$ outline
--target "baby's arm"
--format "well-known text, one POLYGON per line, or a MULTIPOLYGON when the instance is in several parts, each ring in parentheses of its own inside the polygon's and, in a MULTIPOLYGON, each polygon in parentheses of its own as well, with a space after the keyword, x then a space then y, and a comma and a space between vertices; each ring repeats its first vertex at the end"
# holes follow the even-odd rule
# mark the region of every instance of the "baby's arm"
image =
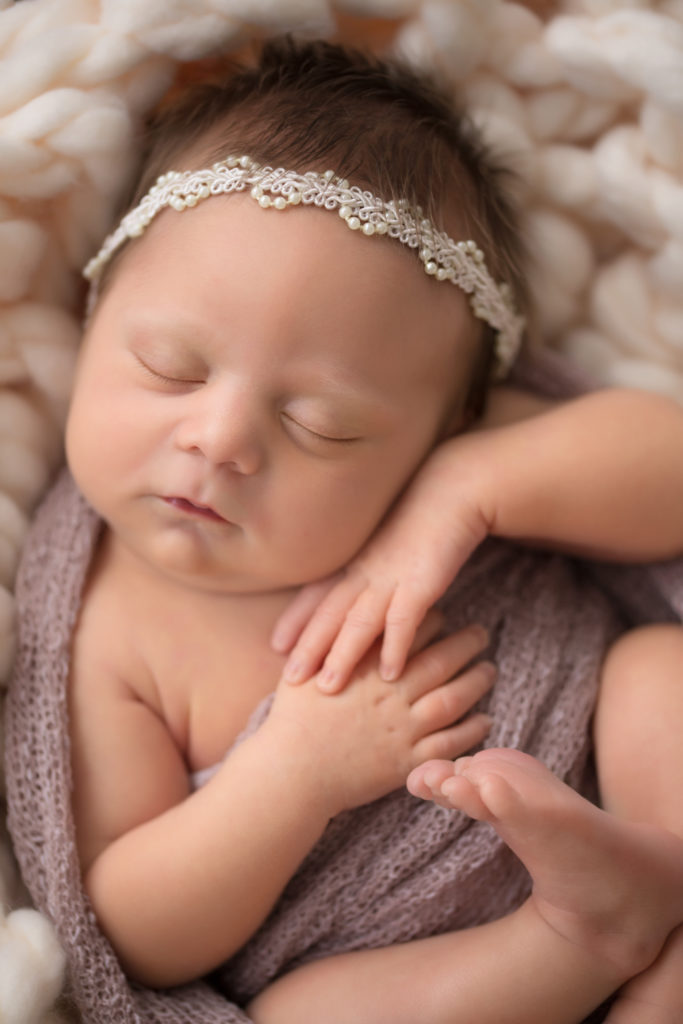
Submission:
MULTIPOLYGON (((483 425, 492 429, 472 432, 467 438, 467 468, 474 493, 481 496, 480 502, 488 533, 585 556, 627 562, 658 560, 674 557, 683 552, 683 521, 679 512, 683 498, 683 408, 673 400, 639 390, 601 390, 551 408, 540 415, 514 420, 515 403, 497 412, 483 425)), ((463 453, 454 449, 453 458, 463 463, 463 453)))
POLYGON ((399 672, 414 630, 429 606, 440 597, 471 553, 488 533, 577 554, 626 561, 663 559, 683 551, 683 526, 679 511, 683 497, 683 409, 673 401, 646 392, 603 390, 555 407, 518 391, 500 388, 494 392, 489 411, 477 429, 444 442, 432 454, 380 529, 339 579, 305 589, 277 626, 273 644, 280 650, 292 649, 285 676, 292 682, 309 677, 327 654, 320 680, 332 692, 341 688, 358 656, 383 631, 382 670, 387 679, 399 672))
POLYGON ((188 793, 187 767, 163 720, 130 686, 112 677, 106 664, 84 666, 75 657, 71 703, 75 819, 85 886, 100 924, 131 976, 149 985, 166 987, 203 975, 234 953, 262 923, 286 884, 335 814, 379 797, 403 785, 410 769, 427 757, 453 757, 484 739, 490 722, 481 714, 458 721, 492 685, 495 670, 484 663, 462 670, 487 644, 483 629, 472 629, 428 645, 439 623, 432 619, 420 633, 417 649, 399 683, 387 684, 378 676, 374 651, 359 667, 357 679, 337 701, 331 702, 314 687, 279 687, 266 723, 232 751, 217 773, 199 792, 188 793))

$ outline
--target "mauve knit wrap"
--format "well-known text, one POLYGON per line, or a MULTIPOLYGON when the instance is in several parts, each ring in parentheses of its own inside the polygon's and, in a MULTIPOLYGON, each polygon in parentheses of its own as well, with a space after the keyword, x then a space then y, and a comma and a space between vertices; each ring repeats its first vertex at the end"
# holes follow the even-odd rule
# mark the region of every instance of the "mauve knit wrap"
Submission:
MULTIPOLYGON (((71 783, 67 696, 71 636, 100 523, 64 472, 39 511, 25 551, 17 589, 19 632, 16 667, 8 701, 6 749, 9 823, 21 869, 36 906, 52 918, 69 957, 69 991, 86 1024, 235 1024, 249 1020, 240 1007, 277 975, 311 959, 350 950, 381 946, 490 921, 516 908, 529 892, 528 875, 488 826, 413 798, 404 790, 336 818, 290 882, 269 918, 240 952, 209 983, 201 981, 160 993, 129 984, 97 924, 81 885, 70 802, 71 783)), ((676 620, 683 616, 683 562, 638 568, 596 566, 488 540, 464 569, 443 603, 451 629, 478 620, 491 630, 499 678, 487 705, 494 722, 487 745, 520 747, 544 761, 558 776, 584 792, 593 793, 589 730, 601 661, 611 639, 634 622, 676 620)), ((255 712, 247 732, 256 728, 268 711, 268 700, 255 712)))

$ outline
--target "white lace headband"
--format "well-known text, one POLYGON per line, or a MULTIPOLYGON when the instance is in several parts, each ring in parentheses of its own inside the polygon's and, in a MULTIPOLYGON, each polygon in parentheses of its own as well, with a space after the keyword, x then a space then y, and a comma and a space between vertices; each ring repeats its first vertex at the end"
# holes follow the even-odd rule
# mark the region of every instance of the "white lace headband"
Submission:
POLYGON ((135 208, 125 215, 117 229, 106 238, 99 252, 85 267, 84 276, 92 283, 90 307, 94 304, 97 281, 105 265, 116 250, 130 238, 139 237, 157 214, 166 207, 182 211, 213 195, 250 190, 250 194, 262 208, 281 210, 301 204, 337 211, 349 228, 367 236, 386 235, 417 251, 426 273, 441 281, 450 281, 468 294, 474 315, 491 325, 497 332, 495 349, 497 377, 505 376, 518 353, 525 320, 515 311, 510 285, 496 283, 486 267, 484 254, 473 240, 455 241, 424 217, 420 208, 411 208, 406 200, 386 201, 340 178, 332 171, 299 173, 260 164, 248 156, 231 156, 207 169, 181 172, 171 171, 161 176, 135 208))

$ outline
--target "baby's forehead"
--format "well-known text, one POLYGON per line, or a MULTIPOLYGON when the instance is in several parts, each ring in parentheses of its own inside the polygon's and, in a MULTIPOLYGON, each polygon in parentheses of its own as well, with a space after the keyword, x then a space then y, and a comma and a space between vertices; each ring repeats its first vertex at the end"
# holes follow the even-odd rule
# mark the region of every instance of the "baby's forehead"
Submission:
POLYGON ((242 296, 251 296, 253 317, 269 314, 274 305, 281 307, 284 319, 289 311, 305 315, 317 309, 323 314, 327 298, 330 308, 344 311, 350 321, 372 312, 376 319, 395 324, 397 309, 405 304, 425 318, 425 329, 441 309, 453 318, 467 304, 462 290, 445 287, 424 272, 414 253, 387 236, 365 237, 362 232, 349 230, 341 218, 323 209, 299 205, 283 210, 264 209, 244 194, 218 196, 188 212, 162 211, 141 238, 134 240, 127 256, 132 281, 138 290, 149 289, 161 298, 168 297, 170 280, 181 282, 203 274, 207 288, 218 296, 229 291, 236 304, 242 296))
POLYGON ((390 238, 415 254, 428 276, 456 285, 469 295, 475 316, 486 320, 497 328, 502 355, 506 358, 514 354, 521 332, 521 320, 515 313, 510 293, 495 282, 486 266, 485 255, 474 240, 456 241, 405 199, 387 200, 340 177, 332 170, 299 172, 261 164, 251 156, 232 156, 199 170, 172 171, 162 175, 105 241, 100 251, 87 266, 85 274, 95 282, 105 265, 123 244, 146 233, 158 216, 171 208, 179 213, 204 205, 205 201, 235 194, 241 198, 247 195, 263 210, 291 213, 291 207, 308 206, 337 214, 345 226, 360 235, 369 237, 375 245, 390 238))

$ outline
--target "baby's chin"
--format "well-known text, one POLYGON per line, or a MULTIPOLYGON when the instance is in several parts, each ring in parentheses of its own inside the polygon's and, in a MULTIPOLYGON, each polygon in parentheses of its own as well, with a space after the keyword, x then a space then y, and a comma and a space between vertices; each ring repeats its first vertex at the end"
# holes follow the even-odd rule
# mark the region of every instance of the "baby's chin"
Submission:
POLYGON ((218 559, 191 535, 191 531, 177 531, 145 538, 134 532, 116 526, 104 516, 104 534, 107 538, 107 546, 135 572, 140 572, 151 581, 178 586, 197 593, 223 598, 290 598, 305 585, 326 579, 332 574, 332 570, 312 568, 306 573, 288 565, 277 567, 271 562, 267 566, 251 565, 241 558, 232 563, 226 558, 218 559))

